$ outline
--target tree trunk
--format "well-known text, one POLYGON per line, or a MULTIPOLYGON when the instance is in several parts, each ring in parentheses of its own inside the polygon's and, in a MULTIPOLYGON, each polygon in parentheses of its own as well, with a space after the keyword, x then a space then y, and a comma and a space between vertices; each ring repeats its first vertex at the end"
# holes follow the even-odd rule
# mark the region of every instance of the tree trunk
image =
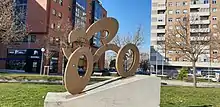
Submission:
POLYGON ((196 73, 196 62, 194 61, 192 61, 193 73, 193 82, 195 89, 197 86, 196 73))

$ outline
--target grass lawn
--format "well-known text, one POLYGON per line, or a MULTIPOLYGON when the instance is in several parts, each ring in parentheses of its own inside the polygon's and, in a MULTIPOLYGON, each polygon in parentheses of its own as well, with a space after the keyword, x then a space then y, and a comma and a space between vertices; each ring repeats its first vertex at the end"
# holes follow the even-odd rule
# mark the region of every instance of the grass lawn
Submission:
POLYGON ((60 85, 48 85, 30 84, 6 84, 2 83, 1 85, 0 83, 0 107, 43 107, 44 99, 44 98, 48 91, 49 92, 60 92, 65 91, 64 87, 60 85))
MULTIPOLYGON (((64 87, 60 85, 49 85, 29 84, 13 84, 4 83, 0 84, 0 107, 43 107, 44 98, 48 91, 49 92, 61 92, 65 91, 64 87)), ((161 92, 161 107, 186 107, 194 105, 200 105, 200 107, 204 107, 201 105, 212 105, 215 107, 220 107, 220 89, 214 88, 199 88, 195 89, 190 87, 162 87, 161 92)))
POLYGON ((197 89, 190 87, 162 87, 161 94, 161 107, 187 107, 191 106, 202 107, 206 107, 203 105, 211 105, 214 107, 220 107, 220 89, 218 88, 195 88, 197 89))

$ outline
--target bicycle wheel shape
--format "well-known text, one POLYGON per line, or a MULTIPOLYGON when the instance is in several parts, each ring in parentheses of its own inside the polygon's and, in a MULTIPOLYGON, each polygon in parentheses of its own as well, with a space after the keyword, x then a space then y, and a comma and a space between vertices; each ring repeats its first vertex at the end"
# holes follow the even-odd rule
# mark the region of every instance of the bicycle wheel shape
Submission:
POLYGON ((85 88, 89 81, 92 73, 93 67, 93 58, 92 54, 89 49, 88 47, 83 47, 76 49, 70 56, 68 60, 67 65, 65 71, 64 77, 65 87, 69 93, 73 94, 71 95, 77 94, 83 91, 84 87, 85 88), (85 75, 82 77, 79 76, 77 68, 78 68, 78 63, 80 56, 81 56, 84 55, 86 57, 87 61, 87 67, 85 75))
POLYGON ((139 59, 140 59, 139 55, 139 51, 137 47, 133 44, 128 44, 126 45, 122 48, 119 50, 116 61, 116 66, 117 72, 118 72, 120 76, 125 77, 134 76, 136 71, 139 66, 139 59), (123 68, 124 61, 124 59, 123 61, 125 54, 126 56, 126 52, 129 50, 131 50, 133 53, 133 59, 131 67, 130 67, 126 73, 124 70, 124 66, 123 68))

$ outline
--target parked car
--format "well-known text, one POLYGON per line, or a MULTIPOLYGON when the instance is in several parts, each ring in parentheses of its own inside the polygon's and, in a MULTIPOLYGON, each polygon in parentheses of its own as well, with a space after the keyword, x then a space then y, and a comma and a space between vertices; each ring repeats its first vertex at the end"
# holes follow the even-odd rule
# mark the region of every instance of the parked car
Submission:
POLYGON ((210 80, 214 82, 217 82, 217 78, 213 75, 207 75, 202 78, 209 80, 210 80))
POLYGON ((80 76, 84 75, 86 71, 83 70, 83 68, 78 68, 78 72, 80 76))
POLYGON ((211 79, 216 77, 213 75, 207 75, 203 77, 205 78, 203 79, 211 79))
POLYGON ((145 71, 147 72, 141 71, 137 71, 136 74, 141 75, 150 75, 150 72, 145 71))

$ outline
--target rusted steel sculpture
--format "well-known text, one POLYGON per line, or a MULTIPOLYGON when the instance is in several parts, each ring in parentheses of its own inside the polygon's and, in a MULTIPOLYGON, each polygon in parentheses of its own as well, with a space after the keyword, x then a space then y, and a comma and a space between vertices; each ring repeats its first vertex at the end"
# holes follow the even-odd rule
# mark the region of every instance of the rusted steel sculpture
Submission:
POLYGON ((115 36, 118 30, 119 26, 119 25, 118 21, 114 18, 108 17, 109 18, 104 18, 91 25, 87 30, 86 32, 82 30, 79 29, 71 31, 69 35, 68 42, 71 43, 76 42, 78 37, 84 37, 88 39, 86 40, 90 40, 95 33, 102 31, 107 31, 108 33, 107 37, 105 38, 101 38, 101 41, 103 45, 96 51, 94 55, 90 51, 89 47, 80 47, 73 52, 71 52, 71 49, 65 48, 62 49, 65 56, 68 60, 65 71, 64 77, 65 87, 69 93, 74 94, 72 95, 77 94, 83 91, 89 81, 92 74, 93 68, 93 64, 98 61, 100 56, 105 53, 105 51, 111 50, 117 53, 116 65, 116 69, 119 75, 123 77, 125 77, 134 76, 137 69, 139 65, 139 51, 137 47, 133 44, 128 44, 121 48, 113 44, 109 44, 109 43, 115 36), (78 64, 79 58, 83 55, 87 58, 87 63, 86 74, 82 77, 79 76, 77 68, 78 68, 78 64), (123 62, 124 64, 123 60, 125 55, 128 50, 132 50, 133 52, 133 62, 130 68, 127 72, 124 71, 123 62))

